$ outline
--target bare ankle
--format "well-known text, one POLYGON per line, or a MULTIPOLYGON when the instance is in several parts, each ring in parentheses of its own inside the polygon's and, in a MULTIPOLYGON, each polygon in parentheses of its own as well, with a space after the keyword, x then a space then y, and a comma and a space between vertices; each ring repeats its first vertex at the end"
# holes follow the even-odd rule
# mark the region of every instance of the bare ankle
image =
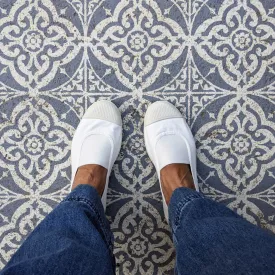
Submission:
POLYGON ((72 187, 72 190, 81 184, 86 184, 92 186, 96 189, 100 196, 102 196, 104 189, 106 181, 107 173, 107 169, 99 165, 93 164, 88 164, 79 167, 76 173, 72 187))
POLYGON ((190 166, 187 164, 170 164, 161 169, 160 174, 162 189, 165 199, 166 203, 169 204, 172 194, 174 190, 180 187, 185 187, 193 189, 195 189, 195 185, 194 184, 192 175, 190 170, 190 166))

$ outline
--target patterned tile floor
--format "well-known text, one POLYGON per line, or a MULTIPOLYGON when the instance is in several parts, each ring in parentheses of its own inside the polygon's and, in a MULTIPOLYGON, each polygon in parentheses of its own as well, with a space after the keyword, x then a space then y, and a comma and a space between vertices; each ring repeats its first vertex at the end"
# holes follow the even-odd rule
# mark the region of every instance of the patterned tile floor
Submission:
POLYGON ((44 217, 68 193, 70 174, 70 144, 75 128, 88 106, 97 100, 111 100, 122 110, 124 125, 124 138, 122 151, 114 167, 109 193, 107 214, 111 222, 116 241, 115 252, 118 264, 117 274, 172 274, 175 256, 168 226, 164 221, 156 173, 145 151, 142 131, 144 114, 149 103, 158 100, 167 100, 176 105, 186 118, 197 140, 199 182, 203 193, 235 210, 250 221, 275 231, 275 106, 275 0, 59 0, 0 0, 0 227, 0 268, 2 268, 26 237, 44 217))

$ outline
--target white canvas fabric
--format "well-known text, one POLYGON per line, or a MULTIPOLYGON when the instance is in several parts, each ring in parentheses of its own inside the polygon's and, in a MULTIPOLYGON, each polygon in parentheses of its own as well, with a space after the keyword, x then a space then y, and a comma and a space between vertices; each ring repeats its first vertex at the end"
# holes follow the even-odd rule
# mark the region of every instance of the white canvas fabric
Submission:
POLYGON ((79 167, 86 164, 97 164, 103 166, 108 170, 105 188, 102 197, 103 208, 106 209, 107 192, 110 174, 115 161, 120 151, 122 139, 122 122, 120 113, 117 107, 113 103, 106 101, 100 101, 93 104, 86 112, 83 118, 77 128, 72 143, 71 159, 72 165, 72 178, 71 182, 73 183, 74 178, 78 168, 79 167))
MULTIPOLYGON (((199 190, 198 186, 196 164, 196 150, 194 138, 189 127, 179 111, 171 103, 164 101, 158 101, 149 106, 145 116, 145 123, 144 131, 146 148, 149 156, 155 166, 160 182, 160 170, 167 165, 175 163, 182 163, 190 165, 195 186, 197 191, 199 190)), ((161 188, 163 200, 163 208, 166 219, 168 220, 168 207, 165 201, 163 193, 161 188)))

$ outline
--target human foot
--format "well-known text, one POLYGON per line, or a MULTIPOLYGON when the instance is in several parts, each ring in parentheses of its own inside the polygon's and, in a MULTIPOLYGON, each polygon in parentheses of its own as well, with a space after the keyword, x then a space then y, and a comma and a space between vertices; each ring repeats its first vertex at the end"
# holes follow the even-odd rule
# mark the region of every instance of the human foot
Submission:
POLYGON ((93 164, 86 164, 88 165, 83 165, 79 167, 78 168, 73 182, 72 189, 72 190, 76 188, 78 185, 82 184, 86 184, 94 187, 97 191, 101 197, 104 191, 107 177, 108 170, 105 168, 99 165, 93 164))
POLYGON ((81 184, 89 184, 95 187, 100 195, 102 195, 102 203, 105 210, 106 206, 108 182, 112 167, 120 151, 122 136, 122 124, 120 112, 114 104, 108 101, 98 101, 88 108, 75 133, 72 143, 72 152, 71 156, 72 164, 72 189, 81 184))
POLYGON ((173 191, 178 188, 182 187, 186 187, 191 189, 195 189, 194 181, 190 170, 190 166, 187 164, 169 164, 161 169, 160 172, 160 178, 162 190, 167 205, 168 205, 170 201, 173 191))
POLYGON ((196 167, 196 151, 194 138, 186 122, 179 111, 171 104, 165 101, 158 101, 149 106, 145 116, 144 129, 145 139, 145 143, 148 154, 156 168, 159 179, 162 183, 161 188, 163 199, 163 205, 165 217, 168 221, 168 209, 167 202, 169 202, 173 191, 178 187, 186 185, 195 188, 198 192, 198 187, 196 167))

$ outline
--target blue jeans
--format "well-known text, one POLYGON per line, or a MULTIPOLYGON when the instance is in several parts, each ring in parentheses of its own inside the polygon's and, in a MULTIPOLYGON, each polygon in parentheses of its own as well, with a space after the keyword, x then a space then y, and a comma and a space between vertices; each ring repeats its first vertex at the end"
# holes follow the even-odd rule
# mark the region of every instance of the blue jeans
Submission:
MULTIPOLYGON (((275 235, 251 224, 226 207, 211 200, 203 197, 203 195, 187 188, 179 188, 173 193, 169 207, 170 224, 176 249, 176 274, 253 274, 275 274, 275 235)), ((68 275, 115 274, 115 260, 113 254, 113 237, 100 200, 96 190, 92 187, 85 185, 80 185, 43 220, 22 245, 2 271, 1 275, 14 274, 18 275, 23 274, 47 274, 51 275, 60 274, 68 275)))

